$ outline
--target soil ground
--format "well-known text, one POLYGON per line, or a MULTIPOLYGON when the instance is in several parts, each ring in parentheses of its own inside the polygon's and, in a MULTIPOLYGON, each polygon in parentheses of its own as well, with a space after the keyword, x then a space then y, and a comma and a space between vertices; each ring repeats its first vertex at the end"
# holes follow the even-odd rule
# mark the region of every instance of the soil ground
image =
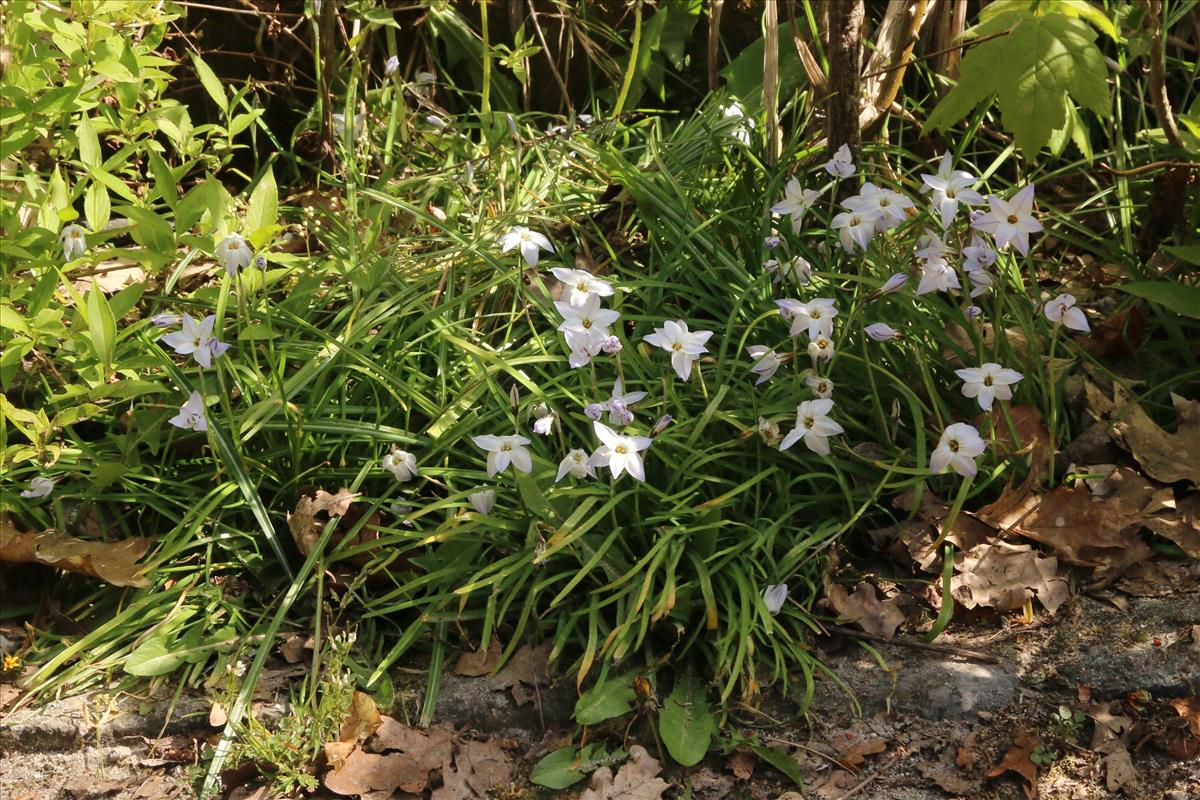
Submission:
MULTIPOLYGON (((1172 699, 1195 697, 1200 684, 1200 593, 1193 587, 1162 597, 1077 596, 1052 616, 1024 626, 1000 619, 953 627, 937 641, 946 650, 923 650, 914 639, 870 644, 879 657, 846 636, 827 641, 823 658, 852 691, 854 700, 831 680, 821 680, 806 716, 782 692, 769 693, 756 708, 732 708, 726 724, 779 747, 794 757, 805 780, 803 791, 772 769, 745 756, 715 754, 695 768, 664 772, 674 788, 665 797, 807 800, 934 800, 951 797, 998 800, 1072 800, 1124 797, 1133 800, 1189 800, 1200 797, 1200 758, 1172 758, 1152 735, 1129 746, 1133 775, 1115 776, 1103 752, 1094 751, 1095 710, 1111 699, 1124 702, 1124 712, 1149 721, 1164 714, 1172 699), (1045 746, 1044 763, 1036 769, 1036 786, 1024 786, 1021 774, 994 769, 1022 735, 1045 746), (1093 712, 1080 725, 1066 730, 1054 720, 1061 705, 1093 712)), ((192 797, 201 746, 215 731, 208 726, 209 701, 199 696, 181 700, 167 716, 165 701, 93 694, 8 713, 0 726, 0 796, 6 800, 169 800, 192 797)), ((569 685, 549 686, 522 705, 488 679, 446 675, 437 716, 468 735, 500 739, 517 763, 517 782, 495 796, 507 798, 575 797, 572 791, 548 792, 525 782, 529 767, 570 734, 574 692, 569 685)), ((650 733, 644 725, 633 725, 631 737, 650 733)), ((654 739, 644 735, 643 744, 657 757, 654 739)), ((409 709, 396 708, 392 714, 401 720, 409 709)))

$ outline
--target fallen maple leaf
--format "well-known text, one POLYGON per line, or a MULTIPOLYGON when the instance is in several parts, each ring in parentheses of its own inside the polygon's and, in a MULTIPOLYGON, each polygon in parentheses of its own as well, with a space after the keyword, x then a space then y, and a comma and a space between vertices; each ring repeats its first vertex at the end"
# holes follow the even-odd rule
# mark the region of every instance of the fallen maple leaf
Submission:
POLYGON ((21 532, 6 518, 0 520, 0 562, 19 563, 40 563, 63 570, 101 579, 113 585, 143 588, 151 585, 142 573, 144 566, 137 562, 150 549, 150 539, 134 537, 112 542, 82 540, 54 530, 38 532, 21 532))
POLYGON ((454 668, 455 674, 463 676, 476 677, 488 674, 499 662, 503 651, 497 638, 493 636, 487 648, 472 652, 463 653, 456 662, 454 668))
POLYGON ((853 594, 847 594, 846 590, 839 584, 827 580, 826 585, 826 599, 841 618, 848 622, 856 624, 867 632, 890 640, 894 634, 897 627, 904 622, 905 616, 891 599, 880 600, 874 586, 865 582, 858 585, 853 594))
POLYGON ((554 643, 548 640, 534 647, 528 644, 522 645, 500 671, 490 679, 493 690, 500 691, 509 688, 518 707, 524 705, 533 699, 533 694, 524 687, 534 688, 539 685, 545 685, 548 681, 547 669, 549 654, 554 643))
POLYGON ((497 741, 491 740, 461 742, 455 752, 453 769, 448 763, 442 769, 443 785, 433 792, 430 800, 469 800, 486 797, 491 789, 509 784, 512 780, 512 763, 497 741))
POLYGON ((1104 755, 1101 762, 1105 772, 1106 787, 1111 792, 1125 792, 1129 796, 1135 796, 1135 791, 1138 787, 1137 775, 1129 753, 1124 744, 1119 739, 1111 739, 1098 748, 1097 752, 1104 755))
POLYGON ((988 771, 987 777, 992 778, 997 777, 1009 771, 1017 773, 1024 781, 1023 788, 1028 800, 1033 800, 1037 797, 1038 766, 1032 761, 1031 756, 1040 744, 1039 738, 1022 731, 1015 736, 1011 746, 1004 756, 1001 762, 988 771))
POLYGON ((989 544, 982 544, 963 554, 955 566, 957 574, 952 577, 951 592, 955 600, 968 608, 983 606, 1002 611, 1010 611, 1022 608, 1027 600, 1035 596, 1048 612, 1052 613, 1070 597, 1068 581, 1058 575, 1057 558, 1040 556, 1030 546, 996 542, 989 544))
POLYGON ((634 745, 629 748, 630 759, 620 768, 615 777, 609 767, 601 767, 592 774, 588 788, 578 800, 660 800, 663 794, 670 786, 658 776, 662 768, 658 761, 650 756, 641 745, 634 745))
POLYGON ((1150 477, 1165 483, 1187 480, 1200 486, 1200 402, 1189 400, 1172 393, 1171 399, 1179 419, 1177 432, 1169 433, 1159 426, 1132 397, 1117 383, 1111 400, 1096 386, 1088 381, 1085 386, 1089 409, 1101 419, 1110 420, 1113 437, 1125 445, 1150 477))

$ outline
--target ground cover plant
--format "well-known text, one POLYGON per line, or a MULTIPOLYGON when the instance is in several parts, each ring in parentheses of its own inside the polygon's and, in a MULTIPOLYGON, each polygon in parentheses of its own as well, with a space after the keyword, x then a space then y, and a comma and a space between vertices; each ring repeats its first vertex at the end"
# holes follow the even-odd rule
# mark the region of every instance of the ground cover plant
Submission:
MULTIPOLYGON (((523 30, 498 45, 484 7, 428 4, 429 64, 401 64, 397 17, 383 5, 307 3, 285 22, 312 47, 317 101, 287 134, 269 124, 256 84, 223 82, 203 47, 164 55, 187 4, 141 11, 121 4, 11 4, 5 15, 3 270, 3 560, 62 567, 52 592, 28 591, 4 616, 32 620, 18 656, 32 665, 23 686, 39 694, 165 679, 221 691, 225 733, 207 755, 206 792, 234 762, 272 763, 280 789, 316 788, 315 763, 349 764, 326 747, 359 691, 390 708, 395 668, 418 658, 426 675, 416 721, 431 723, 442 675, 458 651, 490 654, 489 671, 533 648, 580 692, 574 720, 586 728, 653 707, 666 754, 687 767, 735 735, 720 725, 726 709, 780 686, 805 705, 819 678, 838 681, 813 651, 814 638, 837 621, 889 639, 905 617, 875 583, 839 574, 836 563, 870 532, 904 527, 940 602, 923 610, 922 631, 932 640, 948 625, 981 553, 961 531, 960 518, 987 522, 1095 475, 1060 452, 1082 425, 1067 396, 1086 391, 1076 378, 1122 386, 1090 334, 1103 329, 1112 350, 1136 340, 1142 362, 1138 400, 1156 413, 1180 408, 1182 438, 1196 397, 1194 206, 1151 242, 1135 222, 1140 207, 1166 193, 1144 177, 1168 169, 1194 198, 1194 89, 1176 102, 1184 112, 1153 124, 1125 74, 1106 80, 1106 54, 1132 60, 1183 19, 1187 9, 1155 6, 1153 27, 1131 5, 992 3, 969 32, 958 85, 938 100, 940 78, 922 61, 894 116, 867 142, 820 133, 821 95, 802 69, 761 70, 765 39, 729 63, 726 88, 697 94, 687 111, 652 113, 689 82, 683 50, 702 15, 700 4, 637 5, 625 68, 566 115, 520 111, 544 32, 523 30), (308 715, 272 734, 248 718, 256 683, 284 635, 311 635, 311 671, 295 702, 308 715), (979 65, 1047 40, 1071 57, 1061 86, 1044 91, 1041 51, 984 80, 979 65), (1125 293, 1103 298, 1072 264, 1084 258, 1113 268, 1125 293), (1137 256, 1171 237, 1177 266, 1159 270, 1137 256), (180 103, 169 87, 185 70, 204 102, 180 103)), ((565 789, 617 757, 583 737, 547 758, 537 782, 565 789)), ((1067 597, 1066 581, 1048 575, 992 601, 977 582, 970 604, 1032 614, 1034 599, 1051 611, 1067 597)), ((1130 445, 1149 476, 1189 497, 1188 443, 1151 465, 1130 445)), ((1195 557, 1192 539, 1154 527, 1157 546, 1195 557)), ((602 15, 578 33, 623 39, 602 15)), ((1102 397, 1112 418, 1130 414, 1116 389, 1102 397)), ((753 739, 735 741, 784 770, 773 751, 753 739)), ((815 10, 806 4, 807 37, 821 45, 815 10)), ((597 53, 595 76, 614 68, 597 53)))

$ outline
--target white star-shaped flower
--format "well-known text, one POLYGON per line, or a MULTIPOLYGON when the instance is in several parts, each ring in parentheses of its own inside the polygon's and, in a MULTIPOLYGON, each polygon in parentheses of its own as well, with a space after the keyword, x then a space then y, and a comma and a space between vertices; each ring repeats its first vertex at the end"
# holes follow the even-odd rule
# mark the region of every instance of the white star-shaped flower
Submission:
POLYGON ((992 235, 998 249, 1002 249, 1011 245, 1022 255, 1027 255, 1029 246, 1029 234, 1043 231, 1043 225, 1033 215, 1034 184, 1028 184, 1015 193, 1011 199, 1007 200, 994 196, 987 197, 990 210, 979 215, 971 222, 972 227, 992 235))
POLYGON ((790 215, 792 228, 795 233, 799 234, 804 215, 821 195, 820 191, 803 188, 797 178, 793 177, 786 183, 784 199, 770 208, 772 213, 790 215))
POLYGON ((531 443, 529 439, 518 435, 495 436, 484 435, 471 437, 476 446, 487 452, 487 473, 490 478, 506 469, 511 464, 519 471, 529 473, 532 469, 531 456, 526 446, 531 443))
POLYGON ((978 472, 974 459, 983 453, 986 448, 986 442, 980 437, 976 428, 966 423, 955 423, 945 429, 937 446, 931 454, 930 461, 930 471, 934 473, 944 472, 948 467, 963 477, 972 477, 978 472))
POLYGON ((832 399, 824 398, 802 402, 797 407, 796 427, 784 437, 778 448, 783 452, 802 439, 811 451, 820 455, 827 455, 831 452, 827 438, 844 432, 842 426, 828 417, 834 406, 832 399))
POLYGON ((853 176, 856 171, 852 156, 847 144, 842 144, 835 153, 833 157, 824 165, 824 169, 830 174, 838 178, 845 179, 853 176))
POLYGON ((712 331, 700 331, 690 332, 685 320, 667 320, 661 328, 655 328, 653 333, 644 337, 643 340, 670 353, 672 366, 679 377, 685 381, 689 379, 693 363, 699 356, 707 351, 705 344, 712 335, 712 331))
POLYGON ((1090 327, 1083 310, 1076 306, 1076 298, 1069 294, 1061 294, 1045 305, 1043 313, 1047 319, 1053 322, 1062 324, 1069 328, 1082 332, 1088 332, 1090 327))
POLYGON ((177 415, 169 419, 168 423, 179 428, 199 432, 207 431, 207 425, 205 413, 205 405, 202 397, 199 392, 193 391, 181 406, 177 415))
POLYGON ((63 228, 60 233, 59 240, 62 247, 65 261, 70 261, 84 254, 87 250, 86 229, 77 224, 69 224, 63 228))
POLYGON ((758 385, 770 379, 776 372, 783 362, 783 358, 772 349, 761 345, 753 345, 748 347, 746 352, 754 362, 751 367, 751 371, 759 376, 754 385, 758 385))
POLYGON ((585 270, 556 267, 551 270, 552 274, 563 284, 563 297, 571 306, 582 306, 590 296, 608 297, 614 294, 614 288, 606 281, 585 270))
POLYGON ((916 292, 917 296, 938 291, 948 292, 952 288, 956 289, 961 287, 957 274, 953 268, 945 261, 941 259, 934 259, 925 262, 921 267, 921 277, 916 292))
POLYGON ((609 467, 614 480, 620 477, 623 472, 627 472, 638 481, 645 481, 643 461, 640 452, 650 447, 653 440, 647 437, 629 436, 621 435, 599 421, 592 423, 595 431, 602 444, 590 457, 588 463, 592 466, 609 467))
POLYGON ((560 462, 555 483, 560 482, 568 473, 577 479, 589 477, 596 478, 594 466, 589 461, 589 454, 584 449, 572 449, 560 462))
POLYGON ((530 268, 537 267, 541 250, 554 253, 554 248, 550 241, 542 234, 523 226, 514 226, 500 238, 501 252, 506 253, 514 248, 518 248, 520 254, 530 268))
POLYGON ((931 208, 937 214, 943 228, 948 228, 953 222, 960 204, 979 205, 984 203, 983 197, 972 188, 977 181, 976 177, 965 171, 952 169, 951 153, 946 152, 941 159, 936 175, 922 174, 923 192, 931 192, 931 208))
POLYGON ((253 259, 253 251, 241 235, 234 233, 224 238, 217 246, 215 255, 218 262, 231 276, 236 275, 239 269, 245 268, 253 259))
POLYGON ((840 241, 846 253, 853 253, 856 245, 861 251, 866 251, 875 232, 878 214, 863 210, 842 212, 834 216, 830 226, 838 231, 840 241))
POLYGON ((805 303, 797 303, 788 307, 789 315, 792 321, 789 331, 789 336, 797 336, 804 330, 811 340, 820 336, 831 337, 834 329, 834 318, 839 314, 833 298, 815 298, 805 303))
POLYGON ((992 362, 982 364, 980 368, 967 368, 956 370, 955 374, 964 381, 962 392, 967 398, 977 398, 982 409, 990 411, 994 399, 1009 400, 1012 396, 1011 386, 1023 379, 1022 374, 992 362))

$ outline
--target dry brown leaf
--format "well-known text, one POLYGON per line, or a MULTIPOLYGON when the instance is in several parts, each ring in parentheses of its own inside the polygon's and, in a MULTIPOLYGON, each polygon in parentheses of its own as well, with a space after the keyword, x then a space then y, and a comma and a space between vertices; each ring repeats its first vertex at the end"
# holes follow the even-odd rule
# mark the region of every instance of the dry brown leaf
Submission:
POLYGON ((847 749, 840 760, 844 765, 855 768, 861 766, 865 761, 867 756, 882 753, 887 749, 887 739, 873 738, 856 742, 847 749))
POLYGON ((349 753, 341 765, 326 774, 324 780, 326 788, 335 793, 343 796, 362 795, 374 792, 389 793, 404 787, 418 787, 404 791, 422 791, 427 783, 427 773, 423 773, 410 757, 401 753, 381 755, 367 753, 358 748, 349 753))
POLYGON ((998 403, 990 412, 980 414, 974 421, 975 427, 982 432, 988 430, 990 425, 995 431, 994 455, 1001 457, 1029 455, 1031 480, 1038 481, 1046 474, 1049 464, 1050 436, 1040 410, 1033 406, 1023 405, 1009 406, 1007 420, 998 403), (1009 428, 1008 419, 1012 419, 1013 427, 1009 428))
POLYGON ((1098 748, 1097 752, 1104 755, 1101 762, 1105 772, 1106 788, 1111 792, 1126 792, 1128 796, 1135 796, 1135 792, 1138 787, 1137 776, 1128 751, 1123 743, 1117 739, 1111 739, 1098 748))
POLYGON ((977 782, 968 779, 959 774, 949 764, 927 761, 920 761, 916 766, 919 773, 925 778, 934 782, 944 791, 953 795, 965 796, 978 790, 977 782))
POLYGON ((97 264, 93 270, 95 274, 81 277, 73 281, 74 288, 82 294, 86 293, 92 285, 97 285, 104 294, 112 294, 132 284, 146 281, 147 274, 137 261, 124 258, 115 258, 97 264))
POLYGON ((1089 407, 1095 415, 1111 421, 1113 434, 1125 445, 1150 477, 1165 483, 1187 480, 1200 486, 1200 417, 1200 402, 1186 399, 1172 393, 1171 399, 1179 419, 1177 432, 1169 433, 1159 426, 1129 394, 1122 386, 1116 384, 1111 401, 1095 384, 1087 383, 1085 387, 1089 407))
POLYGON ((955 763, 960 767, 965 768, 973 766, 977 759, 975 748, 977 744, 977 733, 974 732, 967 735, 962 744, 957 748, 955 756, 955 763))
POLYGON ((101 579, 113 585, 145 588, 151 584, 142 574, 144 566, 136 562, 150 549, 150 539, 133 537, 113 542, 81 540, 57 531, 21 532, 7 519, 0 519, 0 562, 21 563, 40 563, 67 571, 101 579))
POLYGON ((661 766, 641 745, 634 745, 629 748, 630 760, 623 765, 614 777, 610 767, 601 767, 592 774, 588 788, 578 800, 660 800, 664 792, 669 788, 669 784, 657 777, 661 771, 661 766))
POLYGON ((370 695, 354 690, 343 720, 337 741, 325 743, 324 748, 327 761, 336 769, 341 765, 355 748, 373 734, 381 722, 381 716, 373 699, 370 695))
POLYGON ((820 785, 816 787, 816 795, 819 800, 834 800, 846 794, 854 782, 854 775, 844 770, 832 770, 825 781, 820 785))
POLYGON ((1033 800, 1037 797, 1038 767, 1032 760, 1031 756, 1040 743, 1037 737, 1021 731, 1015 736, 1011 746, 999 764, 990 769, 987 774, 988 778, 997 777, 1008 771, 1014 772, 1020 776, 1024 782, 1022 787, 1028 800, 1033 800))
POLYGON ((905 617, 893 600, 880 600, 873 585, 866 583, 860 583, 852 594, 848 594, 840 584, 826 581, 826 599, 841 618, 848 622, 856 624, 867 632, 890 640, 894 634, 897 627, 904 622, 905 617))
POLYGON ((1133 721, 1131 717, 1124 715, 1121 701, 1114 700, 1094 705, 1086 711, 1094 723, 1093 733, 1090 749, 1098 752, 1108 741, 1120 741, 1123 735, 1131 728, 1133 721))
POLYGON ((457 661, 454 668, 455 674, 463 676, 476 677, 488 674, 499 663, 502 652, 501 645, 496 637, 492 637, 486 649, 462 654, 457 661))
POLYGON ((1166 734, 1165 749, 1175 759, 1190 760, 1200 757, 1200 699, 1194 697, 1170 699, 1169 703, 1181 719, 1171 721, 1164 732, 1166 734))
POLYGON ((968 608, 983 606, 1002 611, 1010 611, 1022 608, 1027 600, 1035 596, 1048 612, 1052 613, 1070 597, 1068 582, 1058 575, 1057 558, 1040 556, 1028 545, 1017 545, 1004 542, 982 544, 963 554, 955 567, 957 574, 952 577, 951 592, 955 600, 968 608))
MULTIPOLYGON (((343 488, 335 494, 311 487, 303 487, 294 512, 287 514, 287 523, 299 550, 306 556, 312 553, 328 520, 334 516, 342 517, 331 537, 330 546, 337 544, 352 530, 356 528, 364 512, 350 505, 361 496, 343 488)), ((360 527, 350 546, 364 544, 378 538, 378 527, 381 523, 380 515, 376 514, 364 525, 360 527)), ((368 552, 352 559, 355 563, 366 564, 372 557, 368 552)))
POLYGON ((402 724, 390 716, 384 716, 374 735, 365 743, 364 748, 370 752, 382 753, 389 751, 400 751, 408 755, 431 771, 451 762, 453 753, 454 738, 452 729, 446 726, 437 726, 423 730, 402 724))
POLYGON ((740 750, 733 753, 728 762, 728 766, 730 770, 737 779, 743 781, 749 780, 753 775, 756 765, 756 759, 752 754, 740 750))
POLYGON ((1155 513, 1144 521, 1145 526, 1158 535, 1173 542, 1192 559, 1200 559, 1200 493, 1193 493, 1176 503, 1174 509, 1165 513, 1155 513))
POLYGON ((493 690, 500 691, 508 688, 518 706, 524 705, 532 700, 533 696, 525 687, 534 688, 539 685, 544 685, 548 683, 547 668, 549 654, 553 645, 553 641, 546 641, 534 647, 527 644, 521 646, 499 672, 490 679, 493 690))
POLYGON ((220 702, 214 702, 210 710, 208 721, 209 725, 214 728, 223 727, 227 722, 227 713, 223 706, 220 702))
POLYGON ((491 789, 509 784, 512 780, 512 762, 498 742, 491 740, 461 742, 455 752, 453 768, 448 763, 442 768, 443 785, 432 793, 431 800, 468 800, 485 797, 491 789))
POLYGON ((280 647, 281 654, 286 662, 290 664, 295 664, 299 663, 305 659, 305 649, 312 649, 313 645, 312 640, 304 635, 296 634, 287 638, 280 647))

